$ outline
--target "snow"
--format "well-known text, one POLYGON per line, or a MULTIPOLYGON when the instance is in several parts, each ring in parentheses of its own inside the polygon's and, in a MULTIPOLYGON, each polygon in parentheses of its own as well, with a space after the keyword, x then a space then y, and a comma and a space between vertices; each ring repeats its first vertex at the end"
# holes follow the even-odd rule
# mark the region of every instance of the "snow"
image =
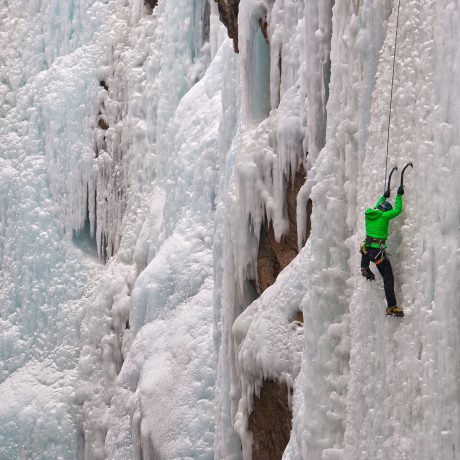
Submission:
POLYGON ((75 383, 75 373, 62 373, 56 366, 53 360, 45 360, 41 362, 31 361, 2 383, 0 395, 2 399, 2 433, 0 438, 3 458, 54 458, 58 459, 71 458, 78 453, 78 440, 75 434, 74 421, 68 407, 68 401, 72 396, 72 390, 75 383))
POLYGON ((403 213, 392 222, 389 246, 396 282, 396 295, 406 314, 405 319, 386 318, 382 282, 368 283, 359 275, 359 245, 364 236, 364 210, 382 194, 397 3, 389 0, 352 2, 324 0, 241 0, 239 4, 239 54, 235 54, 213 0, 160 0, 152 12, 141 0, 29 0, 0 1, 0 451, 0 459, 108 459, 253 458, 248 420, 265 378, 285 382, 292 391, 293 430, 282 459, 457 459, 460 448, 459 342, 460 323, 456 290, 460 283, 458 177, 460 173, 459 6, 451 0, 402 1, 391 118, 388 167, 414 162, 414 169, 407 170, 403 213), (297 199, 298 255, 261 296, 256 293, 257 256, 261 226, 270 222, 278 242, 287 234, 286 186, 301 166, 307 177, 297 199), (311 235, 305 242, 308 200, 313 202, 311 235), (299 309, 304 313, 304 325, 294 320, 299 309))

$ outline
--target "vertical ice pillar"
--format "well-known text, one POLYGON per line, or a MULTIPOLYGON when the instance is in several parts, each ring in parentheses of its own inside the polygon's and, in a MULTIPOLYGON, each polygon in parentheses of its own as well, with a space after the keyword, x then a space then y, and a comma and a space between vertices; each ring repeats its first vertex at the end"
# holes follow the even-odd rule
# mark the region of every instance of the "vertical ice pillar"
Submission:
POLYGON ((329 94, 330 66, 330 52, 332 28, 332 0, 317 0, 305 2, 305 46, 304 50, 305 68, 302 84, 306 91, 308 99, 308 130, 309 134, 306 138, 307 145, 305 146, 309 154, 308 164, 313 164, 319 152, 326 142, 326 123, 327 119, 326 106, 329 94))
POLYGON ((256 27, 251 42, 251 48, 249 61, 251 66, 248 77, 250 115, 253 120, 262 120, 268 116, 270 109, 270 50, 266 39, 260 27, 256 27))
POLYGON ((178 0, 173 2, 164 2, 159 4, 158 8, 162 7, 164 11, 163 16, 164 29, 166 32, 160 45, 161 61, 157 80, 158 96, 155 131, 157 143, 156 147, 158 162, 157 167, 158 176, 162 181, 167 176, 168 170, 170 143, 168 126, 181 99, 185 94, 203 75, 209 61, 209 49, 204 46, 206 37, 202 35, 205 30, 204 23, 210 21, 207 16, 211 12, 206 6, 208 0, 178 0))
POLYGON ((313 458, 342 458, 346 415, 344 410, 347 394, 349 347, 348 339, 349 309, 347 296, 350 252, 345 242, 351 235, 352 227, 347 220, 347 181, 351 179, 350 162, 355 155, 355 124, 353 120, 356 115, 355 103, 357 85, 354 80, 356 73, 352 71, 355 57, 354 40, 344 38, 353 31, 349 26, 353 19, 352 6, 347 7, 347 2, 336 2, 334 7, 330 1, 307 2, 305 9, 305 69, 303 81, 308 97, 308 174, 316 173, 313 188, 309 182, 313 207, 311 236, 302 255, 308 260, 305 281, 305 296, 302 302, 306 328, 303 369, 305 374, 302 378, 303 420, 296 418, 294 423, 298 435, 297 444, 301 455, 313 458), (331 80, 329 84, 329 64, 332 60, 331 80))
POLYGON ((260 121, 268 116, 270 109, 270 48, 266 37, 266 33, 262 29, 267 13, 266 7, 263 2, 256 3, 250 0, 244 0, 240 3, 239 16, 239 46, 242 59, 242 86, 244 97, 243 101, 244 103, 243 108, 246 116, 249 120, 260 121))

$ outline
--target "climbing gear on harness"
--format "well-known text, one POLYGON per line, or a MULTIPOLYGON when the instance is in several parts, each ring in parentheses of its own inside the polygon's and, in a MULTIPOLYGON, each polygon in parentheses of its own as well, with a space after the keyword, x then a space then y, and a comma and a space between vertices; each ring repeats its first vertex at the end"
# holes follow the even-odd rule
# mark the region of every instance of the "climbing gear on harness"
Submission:
POLYGON ((384 261, 386 256, 386 252, 384 247, 381 247, 380 251, 379 252, 373 260, 373 261, 377 267, 378 266, 384 261))
POLYGON ((388 211, 393 209, 393 207, 389 202, 385 201, 378 206, 378 209, 380 209, 384 211, 388 211))
POLYGON ((386 189, 387 167, 388 163, 389 149, 390 125, 391 121, 391 114, 393 94, 394 77, 395 71, 395 66, 397 45, 397 41, 399 25, 400 1, 398 0, 398 5, 396 26, 394 47, 394 51, 392 71, 392 75, 390 97, 390 102, 388 119, 387 134, 386 156, 385 169, 385 177, 384 192, 386 189))
MULTIPOLYGON (((375 257, 371 259, 375 264, 377 266, 383 262, 387 256, 386 247, 386 240, 374 238, 372 237, 366 236, 366 239, 362 241, 360 249, 361 254, 365 256, 368 254, 367 248, 373 247, 375 249, 372 245, 378 245, 379 251, 375 257)), ((365 273, 361 273, 366 277, 367 277, 365 273)))
POLYGON ((386 311, 386 315, 388 316, 399 317, 404 317, 404 313, 401 307, 397 306, 393 306, 395 307, 387 307, 386 311))
POLYGON ((370 281, 374 281, 375 280, 375 276, 372 271, 371 271, 369 267, 367 267, 361 269, 362 276, 366 278, 366 279, 370 281))
POLYGON ((373 244, 378 244, 380 248, 384 248, 386 243, 386 240, 382 239, 379 239, 368 236, 367 235, 365 240, 364 240, 366 247, 370 247, 373 244))

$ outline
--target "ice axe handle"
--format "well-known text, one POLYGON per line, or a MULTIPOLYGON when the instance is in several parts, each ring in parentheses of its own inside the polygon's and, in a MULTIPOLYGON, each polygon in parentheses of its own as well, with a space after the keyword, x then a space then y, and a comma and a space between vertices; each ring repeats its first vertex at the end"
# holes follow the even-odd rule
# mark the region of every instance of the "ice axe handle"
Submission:
POLYGON ((397 171, 397 166, 394 166, 389 175, 388 182, 388 186, 386 191, 389 192, 390 192, 391 179, 393 174, 396 169, 397 171))
POLYGON ((409 167, 409 166, 413 168, 413 164, 412 162, 408 162, 404 167, 401 173, 401 178, 400 187, 403 187, 403 183, 405 170, 409 167))

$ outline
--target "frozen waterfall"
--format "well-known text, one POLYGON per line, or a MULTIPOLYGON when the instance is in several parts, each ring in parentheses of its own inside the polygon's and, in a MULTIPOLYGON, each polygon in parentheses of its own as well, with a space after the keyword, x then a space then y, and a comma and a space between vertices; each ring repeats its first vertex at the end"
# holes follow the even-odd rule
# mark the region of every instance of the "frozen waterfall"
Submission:
POLYGON ((378 200, 383 188, 398 0, 0 0, 0 460, 173 460, 184 459, 267 460, 458 460, 460 453, 460 307, 455 291, 460 287, 460 97, 460 4, 451 0, 401 0, 388 161, 390 166, 415 163, 405 179, 404 212, 392 222, 388 244, 396 282, 396 295, 405 312, 404 319, 386 318, 383 282, 367 283, 359 272, 359 248, 364 235, 364 210, 378 200))

